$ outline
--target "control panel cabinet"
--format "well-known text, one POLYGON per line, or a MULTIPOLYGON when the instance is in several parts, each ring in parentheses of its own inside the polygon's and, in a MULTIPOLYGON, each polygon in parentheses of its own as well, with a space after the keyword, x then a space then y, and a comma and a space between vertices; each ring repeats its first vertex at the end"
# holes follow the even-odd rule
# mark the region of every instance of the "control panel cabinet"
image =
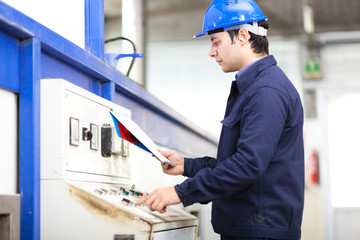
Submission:
POLYGON ((134 202, 147 194, 145 190, 131 184, 130 167, 130 161, 136 161, 132 156, 140 156, 135 151, 142 151, 117 136, 109 110, 113 109, 127 116, 131 116, 131 111, 93 94, 62 79, 42 79, 41 84, 41 227, 41 239, 85 239, 134 240, 151 239, 157 240, 168 239, 196 239, 198 230, 198 219, 185 211, 179 206, 168 207, 165 214, 150 212, 146 206, 135 206, 134 202))

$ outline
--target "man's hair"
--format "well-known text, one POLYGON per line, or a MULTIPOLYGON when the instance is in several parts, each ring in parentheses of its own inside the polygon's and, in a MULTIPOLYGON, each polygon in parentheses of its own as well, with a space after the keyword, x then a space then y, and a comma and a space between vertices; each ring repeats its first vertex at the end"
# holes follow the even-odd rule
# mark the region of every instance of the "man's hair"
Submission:
MULTIPOLYGON (((249 31, 250 37, 249 41, 251 44, 251 48, 253 49, 254 53, 258 53, 259 54, 264 53, 269 54, 268 45, 269 45, 266 36, 262 36, 254 34, 249 31)), ((232 43, 234 43, 234 39, 237 37, 239 30, 240 29, 234 29, 236 30, 232 30, 226 31, 229 33, 232 43)), ((264 20, 258 22, 258 26, 267 29, 269 28, 268 22, 264 20)), ((247 24, 251 24, 252 26, 252 22, 247 24)))

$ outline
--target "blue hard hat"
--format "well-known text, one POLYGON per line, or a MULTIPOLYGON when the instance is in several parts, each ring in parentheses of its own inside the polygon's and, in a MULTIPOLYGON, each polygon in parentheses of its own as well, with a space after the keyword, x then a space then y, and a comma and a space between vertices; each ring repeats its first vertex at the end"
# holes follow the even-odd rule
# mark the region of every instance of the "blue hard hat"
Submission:
POLYGON ((226 29, 228 27, 241 24, 253 22, 256 22, 269 19, 265 16, 264 16, 261 10, 254 0, 214 0, 210 5, 205 14, 204 19, 202 32, 195 35, 194 38, 200 37, 206 35, 210 31, 217 29, 222 28, 226 29))

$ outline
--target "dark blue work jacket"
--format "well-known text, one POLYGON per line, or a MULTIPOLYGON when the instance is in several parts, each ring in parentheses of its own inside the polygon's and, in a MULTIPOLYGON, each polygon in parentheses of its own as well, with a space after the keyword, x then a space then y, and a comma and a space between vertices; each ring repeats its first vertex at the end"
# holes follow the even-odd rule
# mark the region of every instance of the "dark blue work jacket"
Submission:
POLYGON ((175 186, 176 191, 184 206, 199 202, 204 204, 212 200, 212 224, 215 232, 226 236, 249 237, 259 237, 281 239, 300 239, 304 197, 304 159, 303 136, 303 109, 299 95, 294 86, 278 66, 273 56, 267 56, 254 63, 239 75, 233 83, 227 106, 218 148, 217 159, 209 157, 197 158, 185 158, 184 175, 190 177, 182 183, 175 186))

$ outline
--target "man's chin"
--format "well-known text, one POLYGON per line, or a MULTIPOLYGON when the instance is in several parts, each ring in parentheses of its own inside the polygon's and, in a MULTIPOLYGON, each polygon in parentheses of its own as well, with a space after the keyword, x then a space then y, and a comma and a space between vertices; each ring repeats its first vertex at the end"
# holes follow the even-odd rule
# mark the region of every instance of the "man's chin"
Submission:
POLYGON ((225 69, 227 68, 222 68, 222 71, 225 73, 229 73, 234 72, 237 70, 225 69))

